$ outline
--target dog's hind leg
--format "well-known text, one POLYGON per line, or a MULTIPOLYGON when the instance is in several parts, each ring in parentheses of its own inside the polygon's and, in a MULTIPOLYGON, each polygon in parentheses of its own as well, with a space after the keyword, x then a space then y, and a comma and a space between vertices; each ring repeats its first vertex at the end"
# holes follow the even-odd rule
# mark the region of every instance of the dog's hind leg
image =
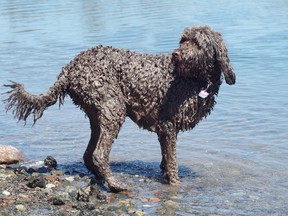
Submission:
POLYGON ((116 139, 120 129, 125 119, 126 112, 125 107, 122 101, 117 98, 110 98, 106 104, 102 104, 101 111, 97 109, 89 109, 85 110, 90 120, 91 132, 91 137, 88 145, 84 155, 84 160, 85 164, 90 171, 98 177, 102 177, 107 182, 109 187, 112 191, 116 192, 129 189, 125 184, 119 183, 113 175, 109 165, 109 156, 112 146, 114 139, 116 139), (103 107, 106 105, 108 107, 103 107))
POLYGON ((180 183, 180 181, 178 175, 178 165, 176 155, 176 144, 177 134, 175 130, 174 131, 173 126, 168 123, 167 124, 163 124, 160 131, 156 134, 158 134, 158 138, 161 146, 162 160, 160 166, 164 173, 164 177, 166 181, 170 184, 175 185, 180 183))

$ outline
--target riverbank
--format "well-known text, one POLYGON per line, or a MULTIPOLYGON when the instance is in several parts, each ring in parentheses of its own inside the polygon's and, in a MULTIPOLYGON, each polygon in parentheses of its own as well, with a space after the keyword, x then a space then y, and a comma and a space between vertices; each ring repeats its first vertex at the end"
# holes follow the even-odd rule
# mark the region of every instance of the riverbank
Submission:
POLYGON ((170 199, 163 198, 165 195, 158 191, 154 196, 137 196, 139 189, 144 190, 148 187, 160 187, 161 183, 154 181, 142 176, 125 174, 116 174, 118 178, 133 185, 137 182, 138 191, 124 192, 116 194, 110 192, 104 188, 100 188, 95 182, 94 177, 85 172, 84 165, 79 163, 69 167, 57 169, 50 168, 41 165, 42 161, 28 166, 19 164, 6 166, 0 165, 0 215, 90 215, 134 215, 141 216, 147 213, 161 215, 173 215, 179 207, 177 203, 171 199, 177 199, 177 197, 170 199), (81 173, 81 166, 83 171, 81 173), (153 209, 153 212, 149 211, 153 209))

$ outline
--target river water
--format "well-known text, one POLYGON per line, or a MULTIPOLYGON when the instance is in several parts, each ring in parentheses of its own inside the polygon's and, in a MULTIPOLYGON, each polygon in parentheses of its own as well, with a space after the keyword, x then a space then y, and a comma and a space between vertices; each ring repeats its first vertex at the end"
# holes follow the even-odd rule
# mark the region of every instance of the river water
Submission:
MULTIPOLYGON (((230 59, 237 77, 237 82, 235 86, 222 85, 215 109, 210 116, 191 131, 179 134, 177 154, 183 184, 177 193, 183 195, 177 201, 180 207, 174 214, 184 215, 288 215, 288 101, 287 97, 288 71, 288 4, 287 0, 239 1, 233 0, 203 1, 149 1, 124 1, 60 0, 56 1, 22 0, 2 0, 0 6, 0 93, 6 92, 2 85, 12 80, 25 84, 26 90, 34 94, 46 92, 53 84, 62 67, 81 51, 100 44, 152 54, 168 53, 177 48, 180 35, 184 28, 196 25, 209 25, 217 31, 221 32, 228 47, 230 59)), ((0 144, 12 144, 25 154, 26 161, 41 161, 48 155, 52 155, 62 164, 80 162, 90 135, 88 120, 82 112, 72 104, 70 99, 66 98, 65 105, 60 108, 56 105, 49 108, 33 128, 30 120, 24 128, 23 123, 14 120, 11 113, 5 113, 4 104, 0 105, 0 144)), ((160 160, 160 150, 156 135, 140 129, 129 119, 127 119, 112 150, 110 161, 127 164, 121 172, 128 172, 141 175, 141 170, 151 170, 150 176, 158 172, 158 164, 160 160)), ((143 207, 147 214, 156 214, 156 206, 143 207)), ((156 188, 148 188, 145 193, 153 194, 156 188)))

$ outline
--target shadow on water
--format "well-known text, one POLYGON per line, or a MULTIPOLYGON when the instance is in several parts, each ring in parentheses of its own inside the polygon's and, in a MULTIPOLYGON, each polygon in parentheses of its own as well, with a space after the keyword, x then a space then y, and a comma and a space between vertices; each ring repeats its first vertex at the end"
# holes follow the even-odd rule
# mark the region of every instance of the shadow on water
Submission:
MULTIPOLYGON (((131 161, 111 162, 110 165, 113 172, 118 173, 122 173, 132 175, 137 175, 153 180, 160 182, 162 182, 162 172, 159 166, 159 162, 147 162, 136 160, 131 161)), ((185 166, 179 166, 179 176, 181 179, 184 178, 191 178, 193 179, 197 177, 197 174, 190 169, 189 167, 185 166)))
MULTIPOLYGON (((110 162, 110 166, 113 173, 117 174, 121 174, 134 176, 138 176, 149 179, 153 181, 159 182, 163 183, 162 172, 158 162, 148 162, 137 160, 132 161, 110 162)), ((67 163, 59 164, 57 168, 65 172, 66 174, 73 175, 86 174, 84 175, 94 176, 88 170, 83 162, 75 162, 71 163, 67 163)), ((184 166, 179 166, 179 175, 180 179, 188 178, 189 180, 194 179, 198 177, 197 173, 193 172, 190 167, 184 166)))

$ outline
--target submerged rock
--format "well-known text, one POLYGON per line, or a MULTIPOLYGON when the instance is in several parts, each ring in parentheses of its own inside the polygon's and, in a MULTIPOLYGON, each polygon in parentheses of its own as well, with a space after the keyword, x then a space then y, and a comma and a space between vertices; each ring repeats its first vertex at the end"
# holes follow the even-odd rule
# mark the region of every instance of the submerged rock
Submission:
POLYGON ((9 164, 18 163, 24 159, 24 157, 19 150, 14 147, 10 145, 0 145, 0 164, 9 164))
POLYGON ((164 202, 163 201, 162 206, 169 209, 175 209, 175 210, 179 209, 179 207, 178 203, 175 202, 171 200, 168 200, 164 202))

